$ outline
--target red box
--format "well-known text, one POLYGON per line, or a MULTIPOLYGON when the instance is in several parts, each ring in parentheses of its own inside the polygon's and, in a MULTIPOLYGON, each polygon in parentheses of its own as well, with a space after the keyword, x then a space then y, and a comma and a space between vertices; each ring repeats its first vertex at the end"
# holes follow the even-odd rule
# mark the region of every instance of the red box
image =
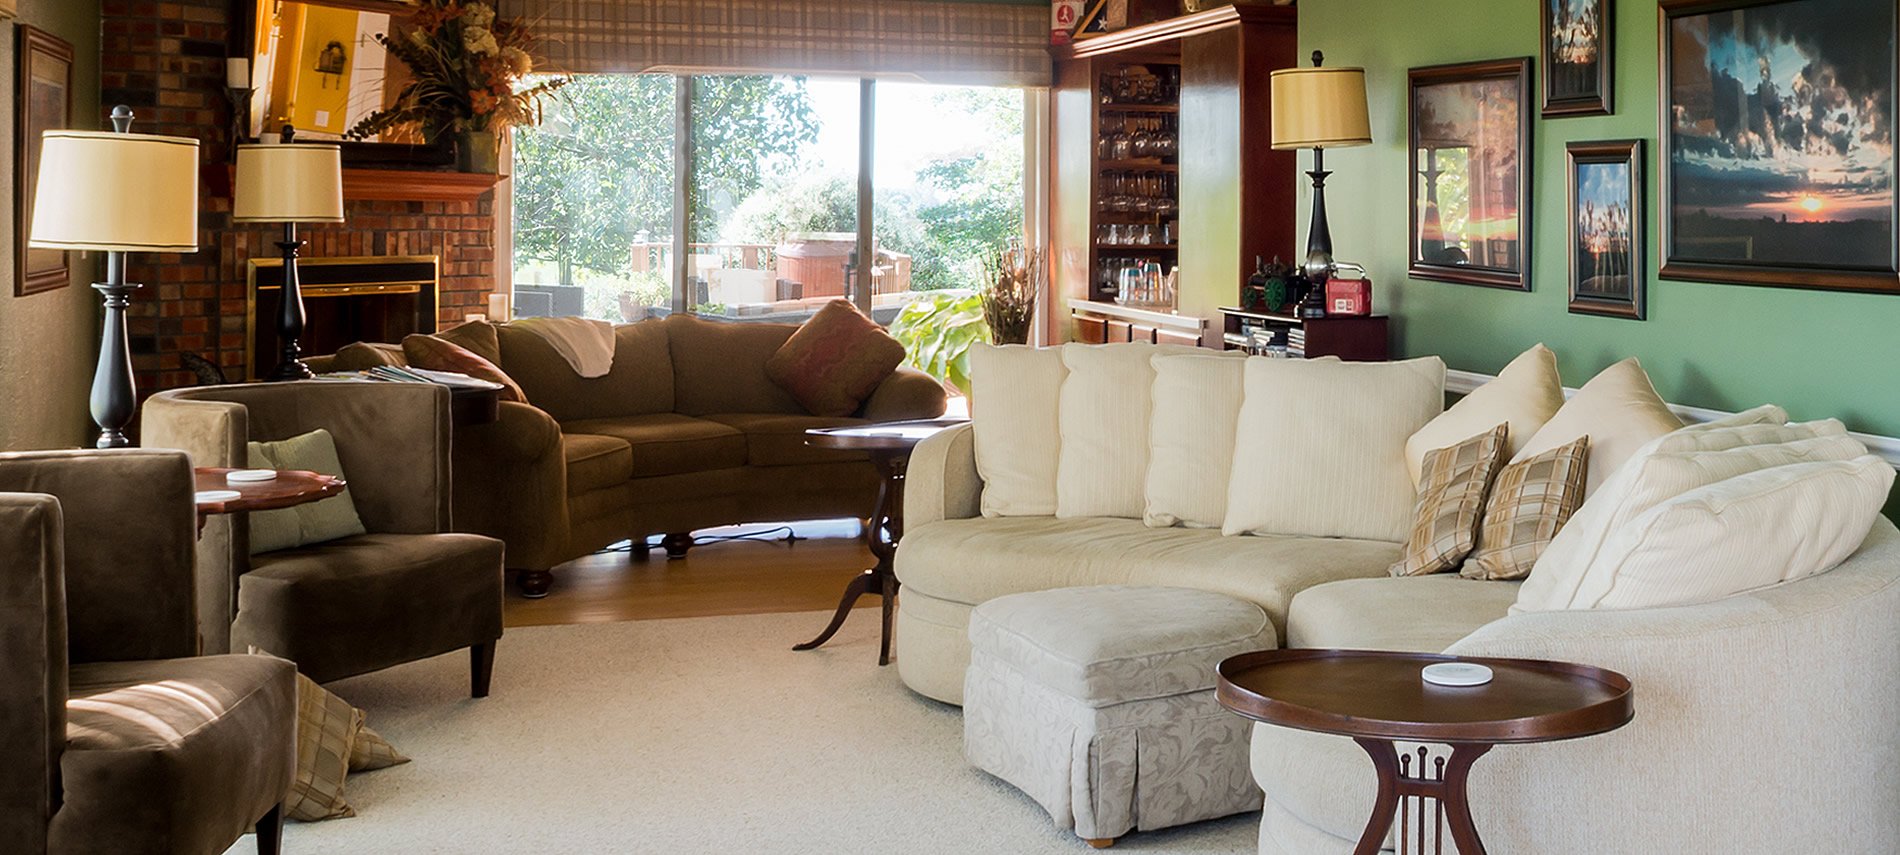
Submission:
POLYGON ((1369 278, 1346 279, 1332 278, 1325 283, 1326 310, 1328 315, 1353 316, 1365 316, 1371 314, 1372 294, 1372 284, 1369 278))

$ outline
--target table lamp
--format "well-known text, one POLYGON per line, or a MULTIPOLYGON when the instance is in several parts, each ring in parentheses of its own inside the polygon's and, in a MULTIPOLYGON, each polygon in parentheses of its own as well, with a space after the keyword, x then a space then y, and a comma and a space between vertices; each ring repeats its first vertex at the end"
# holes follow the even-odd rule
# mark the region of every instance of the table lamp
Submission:
POLYGON ((98 361, 90 393, 90 413, 101 431, 95 443, 100 449, 131 446, 124 432, 136 409, 135 387, 127 338, 126 310, 132 293, 143 286, 126 282, 126 252, 196 253, 198 246, 198 213, 199 143, 194 139, 129 133, 133 112, 120 105, 112 111, 113 132, 55 130, 44 133, 28 246, 39 249, 106 252, 106 281, 91 286, 103 295, 105 317, 98 361))
POLYGON ((283 143, 239 146, 237 150, 235 197, 233 211, 233 223, 284 223, 284 238, 277 244, 283 256, 283 282, 277 327, 282 346, 281 360, 268 377, 272 381, 308 379, 315 375, 301 359, 301 341, 306 322, 297 264, 302 242, 297 236, 297 223, 336 223, 344 221, 340 150, 335 144, 283 143))
POLYGON ((1317 50, 1312 53, 1313 67, 1277 70, 1270 74, 1271 122, 1271 143, 1274 150, 1313 148, 1313 169, 1307 173, 1314 186, 1306 259, 1301 269, 1316 286, 1322 285, 1332 272, 1333 258, 1324 200, 1324 179, 1330 174, 1323 166, 1324 149, 1371 144, 1364 74, 1362 68, 1322 68, 1323 54, 1317 50))

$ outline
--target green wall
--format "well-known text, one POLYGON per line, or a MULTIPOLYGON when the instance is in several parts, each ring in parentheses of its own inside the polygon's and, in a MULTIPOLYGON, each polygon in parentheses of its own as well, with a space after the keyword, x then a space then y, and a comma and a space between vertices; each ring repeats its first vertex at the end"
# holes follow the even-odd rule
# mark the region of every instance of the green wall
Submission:
POLYGON ((1543 341, 1558 354, 1565 385, 1579 386, 1597 370, 1625 356, 1639 356, 1659 391, 1674 403, 1732 410, 1767 401, 1783 405, 1797 418, 1841 417, 1852 430, 1900 436, 1900 297, 1657 280, 1658 221, 1655 160, 1658 129, 1658 17, 1656 0, 1614 1, 1615 113, 1610 116, 1535 121, 1533 126, 1531 292, 1523 293, 1405 278, 1407 211, 1405 92, 1408 67, 1537 54, 1540 0, 1304 0, 1299 4, 1302 53, 1324 49, 1328 64, 1366 67, 1374 145, 1328 152, 1330 221, 1337 257, 1368 264, 1376 285, 1375 308, 1396 318, 1396 347, 1405 355, 1441 354, 1452 368, 1494 372, 1527 346, 1543 341), (1647 322, 1574 315, 1566 311, 1564 146, 1569 141, 1640 138, 1648 141, 1650 291, 1647 322))
MULTIPOLYGON (((0 109, 0 213, 0 293, 0 451, 82 445, 90 439, 87 395, 98 346, 99 298, 87 285, 95 280, 96 254, 73 253, 71 284, 65 288, 24 297, 14 297, 13 277, 15 236, 14 209, 14 81, 17 65, 17 24, 0 21, 0 92, 5 93, 6 109, 0 109)), ((46 30, 75 46, 73 114, 77 128, 98 128, 99 106, 100 0, 20 0, 18 21, 46 30)))

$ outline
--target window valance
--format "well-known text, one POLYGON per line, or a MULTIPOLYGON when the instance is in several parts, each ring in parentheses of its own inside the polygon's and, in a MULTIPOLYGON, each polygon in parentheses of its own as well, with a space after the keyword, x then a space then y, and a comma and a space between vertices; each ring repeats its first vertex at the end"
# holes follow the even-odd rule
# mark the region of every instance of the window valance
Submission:
POLYGON ((1047 86, 1052 75, 1048 51, 1049 13, 1047 7, 930 0, 499 0, 500 12, 532 21, 550 70, 580 73, 631 73, 653 70, 698 70, 870 76, 912 75, 938 83, 1047 86))

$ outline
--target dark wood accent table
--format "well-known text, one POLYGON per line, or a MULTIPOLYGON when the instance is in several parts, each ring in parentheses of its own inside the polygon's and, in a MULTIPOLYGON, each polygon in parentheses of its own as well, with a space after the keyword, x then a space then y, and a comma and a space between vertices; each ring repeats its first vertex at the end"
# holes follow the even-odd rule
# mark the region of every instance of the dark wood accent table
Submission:
POLYGON ((1461 855, 1481 855, 1485 851, 1471 819, 1466 788, 1471 765, 1495 745, 1555 741, 1604 733, 1625 725, 1633 716, 1632 686, 1625 676, 1605 669, 1554 661, 1347 650, 1299 649, 1255 652, 1232 657, 1219 664, 1217 696, 1223 706, 1247 718, 1274 725, 1351 737, 1370 755, 1379 779, 1374 811, 1354 851, 1356 855, 1379 853, 1396 816, 1400 823, 1398 852, 1407 853, 1408 800, 1416 800, 1416 851, 1426 852, 1426 799, 1436 802, 1434 846, 1441 854, 1446 827, 1461 855), (1425 665, 1453 661, 1479 663, 1494 669, 1492 682, 1475 687, 1444 687, 1425 683, 1419 673, 1425 665), (1394 740, 1449 744, 1450 754, 1427 769, 1427 750, 1422 746, 1414 757, 1397 753, 1394 740))
POLYGON ((345 489, 347 482, 337 477, 303 470, 280 470, 274 480, 259 482, 228 483, 225 476, 234 469, 224 468, 196 468, 195 472, 195 491, 226 490, 238 492, 239 498, 218 501, 200 502, 196 505, 200 530, 208 516, 288 508, 337 495, 345 489))
POLYGON ((794 646, 794 650, 812 650, 824 644, 837 632, 859 598, 871 593, 882 597, 882 629, 879 666, 889 663, 894 601, 899 585, 893 571, 893 556, 903 528, 903 492, 909 455, 919 442, 944 430, 969 423, 962 419, 938 419, 886 423, 846 428, 813 429, 806 432, 806 443, 816 448, 865 451, 882 477, 876 510, 867 536, 877 563, 850 582, 829 625, 814 640, 794 646))

